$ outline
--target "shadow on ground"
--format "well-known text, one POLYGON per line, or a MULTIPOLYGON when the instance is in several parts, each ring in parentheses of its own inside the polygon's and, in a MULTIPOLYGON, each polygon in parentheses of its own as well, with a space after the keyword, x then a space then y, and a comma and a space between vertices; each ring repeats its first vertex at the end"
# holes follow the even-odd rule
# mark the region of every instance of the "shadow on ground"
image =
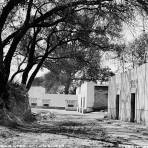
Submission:
POLYGON ((103 118, 103 113, 99 112, 86 114, 82 115, 83 114, 74 113, 60 112, 62 111, 56 112, 52 112, 42 110, 36 114, 37 121, 26 124, 21 125, 17 125, 13 127, 9 128, 0 126, 0 144, 11 145, 24 144, 24 147, 28 147, 29 144, 33 147, 37 147, 48 144, 52 147, 56 145, 63 145, 67 148, 76 147, 105 147, 117 147, 138 146, 145 145, 148 141, 147 134, 148 136, 148 131, 146 127, 135 123, 132 123, 115 120, 111 120, 107 118, 103 118))
POLYGON ((76 119, 68 118, 70 116, 66 115, 67 116, 63 115, 64 120, 63 121, 59 119, 62 119, 61 116, 58 118, 54 120, 37 122, 30 124, 19 125, 12 129, 18 132, 22 132, 27 133, 31 132, 32 133, 45 133, 61 135, 70 137, 84 139, 100 141, 101 142, 106 143, 105 147, 119 147, 120 144, 126 144, 130 145, 129 140, 122 137, 113 138, 115 137, 113 137, 108 135, 105 128, 100 124, 99 124, 97 120, 91 121, 93 120, 84 120, 78 116, 79 121, 74 120, 76 119))

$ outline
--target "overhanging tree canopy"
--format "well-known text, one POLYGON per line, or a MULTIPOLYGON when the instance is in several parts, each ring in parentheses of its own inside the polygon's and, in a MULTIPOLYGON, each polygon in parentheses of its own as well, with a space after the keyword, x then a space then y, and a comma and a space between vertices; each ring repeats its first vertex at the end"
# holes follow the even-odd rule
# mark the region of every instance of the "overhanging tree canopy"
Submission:
MULTIPOLYGON (((125 3, 116 2, 112 0, 100 0, 102 1, 94 0, 72 0, 68 1, 43 0, 42 1, 38 0, 5 0, 1 4, 0 13, 0 63, 0 91, 1 89, 0 96, 5 91, 7 91, 5 87, 8 81, 10 73, 10 69, 12 60, 16 52, 20 50, 26 50, 23 54, 25 53, 26 59, 24 60, 27 64, 26 68, 22 70, 23 74, 22 81, 29 89, 34 78, 46 59, 48 58, 49 54, 52 55, 52 52, 56 50, 60 46, 66 43, 73 41, 78 41, 81 45, 90 46, 96 46, 101 49, 107 49, 108 47, 104 46, 106 42, 112 40, 111 36, 116 36, 121 29, 121 20, 125 20, 131 17, 130 12, 133 11, 133 5, 128 1, 125 3), (37 64, 36 68, 29 78, 28 78, 28 74, 32 68, 33 64, 37 64), (24 38, 26 38, 24 43, 22 47, 20 44, 24 38), (27 83, 26 82, 27 78, 29 79, 27 83), (30 38, 27 37, 29 33, 30 38), (44 46, 40 47, 42 43, 44 46), (25 43, 27 47, 24 46, 25 43), (91 28, 90 30, 87 28, 91 28)), ((138 0, 134 2, 138 5, 138 0)))

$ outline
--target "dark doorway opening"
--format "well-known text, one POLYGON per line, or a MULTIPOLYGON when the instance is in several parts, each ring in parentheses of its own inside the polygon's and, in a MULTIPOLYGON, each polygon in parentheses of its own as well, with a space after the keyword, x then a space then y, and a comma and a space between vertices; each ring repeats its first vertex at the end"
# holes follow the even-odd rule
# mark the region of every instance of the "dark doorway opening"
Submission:
POLYGON ((74 105, 72 104, 68 104, 68 107, 74 107, 74 105))
POLYGON ((119 117, 119 95, 116 95, 116 118, 118 121, 119 117))
POLYGON ((37 103, 31 103, 32 108, 33 107, 36 107, 37 105, 37 103))
POLYGON ((49 107, 49 104, 43 104, 44 107, 49 107))
POLYGON ((133 122, 135 121, 135 93, 132 93, 131 96, 131 117, 130 121, 133 122))

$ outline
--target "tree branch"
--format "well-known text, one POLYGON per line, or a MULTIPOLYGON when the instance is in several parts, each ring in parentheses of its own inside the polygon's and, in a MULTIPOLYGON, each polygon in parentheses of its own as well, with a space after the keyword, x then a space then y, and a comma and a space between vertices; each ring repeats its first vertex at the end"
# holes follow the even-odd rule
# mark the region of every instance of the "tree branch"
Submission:
POLYGON ((2 13, 0 16, 0 35, 2 32, 2 30, 7 18, 9 14, 15 6, 24 1, 25 0, 9 0, 6 6, 3 8, 2 13))
POLYGON ((24 24, 25 25, 29 23, 30 19, 31 10, 33 2, 33 0, 30 0, 28 4, 28 7, 26 17, 24 24))
POLYGON ((25 70, 21 69, 21 67, 24 63, 27 57, 27 55, 26 55, 23 60, 19 65, 17 71, 11 76, 10 81, 11 82, 12 82, 17 74, 23 72, 25 70))

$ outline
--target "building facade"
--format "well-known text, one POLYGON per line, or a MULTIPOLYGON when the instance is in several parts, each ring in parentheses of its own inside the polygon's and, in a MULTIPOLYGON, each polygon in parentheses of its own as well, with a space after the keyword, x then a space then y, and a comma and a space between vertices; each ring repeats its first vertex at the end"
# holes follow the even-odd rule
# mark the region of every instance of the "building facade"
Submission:
POLYGON ((77 88, 76 93, 78 97, 78 109, 77 107, 78 112, 85 113, 85 112, 89 112, 97 110, 106 109, 107 107, 108 100, 107 102, 108 96, 108 86, 103 86, 95 84, 97 83, 91 82, 85 82, 81 85, 82 86, 77 88))
POLYGON ((147 76, 148 70, 148 64, 145 64, 141 66, 123 73, 117 75, 111 78, 109 83, 108 102, 108 113, 110 117, 110 118, 123 120, 124 121, 128 121, 140 123, 144 123, 144 124, 148 125, 148 74, 147 76))

